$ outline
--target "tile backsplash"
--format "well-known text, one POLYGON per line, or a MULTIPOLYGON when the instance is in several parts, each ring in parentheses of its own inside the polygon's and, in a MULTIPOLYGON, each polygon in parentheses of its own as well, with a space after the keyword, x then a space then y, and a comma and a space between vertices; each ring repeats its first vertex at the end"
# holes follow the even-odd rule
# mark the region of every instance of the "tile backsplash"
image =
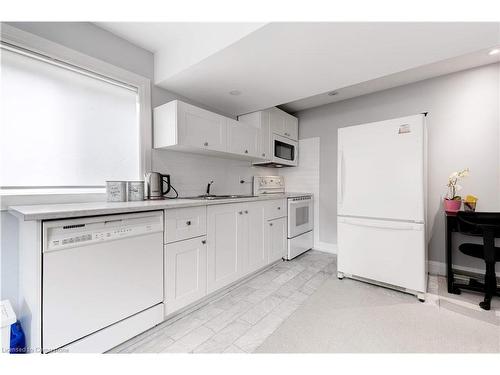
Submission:
POLYGON ((248 161, 222 158, 218 157, 167 150, 152 150, 152 170, 158 172, 171 175, 171 184, 179 193, 180 197, 201 195, 205 193, 207 184, 210 180, 214 181, 211 188, 211 193, 216 194, 252 194, 252 177, 255 175, 275 175, 279 173, 275 168, 255 167, 248 161), (240 183, 241 179, 246 182, 240 183))

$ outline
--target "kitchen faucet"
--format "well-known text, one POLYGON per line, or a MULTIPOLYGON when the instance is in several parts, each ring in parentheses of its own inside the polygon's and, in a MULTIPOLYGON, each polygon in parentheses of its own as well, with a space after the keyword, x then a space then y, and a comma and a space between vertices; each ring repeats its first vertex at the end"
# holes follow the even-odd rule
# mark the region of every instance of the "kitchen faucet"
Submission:
POLYGON ((207 184, 206 195, 208 196, 210 195, 210 191, 211 185, 215 182, 212 180, 207 184))

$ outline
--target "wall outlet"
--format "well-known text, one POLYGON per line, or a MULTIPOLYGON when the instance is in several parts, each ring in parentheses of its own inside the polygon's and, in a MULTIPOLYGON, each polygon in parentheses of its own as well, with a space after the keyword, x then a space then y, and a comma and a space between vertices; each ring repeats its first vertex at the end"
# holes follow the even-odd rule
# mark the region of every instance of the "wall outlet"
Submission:
POLYGON ((239 181, 240 184, 252 184, 252 178, 250 177, 239 177, 238 181, 239 181))

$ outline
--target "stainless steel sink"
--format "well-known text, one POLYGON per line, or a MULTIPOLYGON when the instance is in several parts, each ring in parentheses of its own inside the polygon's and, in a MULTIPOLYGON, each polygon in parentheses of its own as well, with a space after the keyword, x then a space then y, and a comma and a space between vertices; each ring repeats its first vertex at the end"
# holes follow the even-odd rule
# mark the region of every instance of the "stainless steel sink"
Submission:
POLYGON ((192 199, 211 200, 215 200, 232 199, 247 198, 251 198, 254 196, 252 195, 199 195, 201 196, 187 197, 181 197, 184 199, 192 199))

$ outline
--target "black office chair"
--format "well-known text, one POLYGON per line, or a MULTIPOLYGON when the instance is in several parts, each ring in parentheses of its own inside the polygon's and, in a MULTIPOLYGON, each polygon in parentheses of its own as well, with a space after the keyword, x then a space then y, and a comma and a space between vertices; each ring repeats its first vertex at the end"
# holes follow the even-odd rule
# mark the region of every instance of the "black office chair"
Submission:
POLYGON ((498 295, 495 268, 495 263, 500 260, 500 247, 495 247, 495 238, 500 238, 500 213, 494 213, 458 212, 457 219, 459 232, 468 235, 479 236, 483 236, 483 244, 464 243, 459 246, 459 250, 465 254, 477 258, 484 259, 486 266, 486 270, 484 280, 484 290, 485 296, 484 301, 479 304, 482 309, 490 310, 492 297, 498 295))

